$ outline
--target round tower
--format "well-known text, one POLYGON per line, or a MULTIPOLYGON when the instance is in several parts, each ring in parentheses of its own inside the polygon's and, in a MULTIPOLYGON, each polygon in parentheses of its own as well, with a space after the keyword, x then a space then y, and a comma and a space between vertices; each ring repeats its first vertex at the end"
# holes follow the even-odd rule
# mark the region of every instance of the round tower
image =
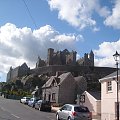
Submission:
POLYGON ((91 66, 94 66, 94 54, 92 50, 91 51, 89 55, 89 57, 91 64, 91 66))
POLYGON ((54 52, 54 49, 50 48, 48 50, 47 61, 47 65, 52 65, 53 61, 52 63, 53 60, 52 60, 54 52))
POLYGON ((72 56, 73 64, 76 64, 76 56, 77 52, 76 51, 72 51, 72 56))

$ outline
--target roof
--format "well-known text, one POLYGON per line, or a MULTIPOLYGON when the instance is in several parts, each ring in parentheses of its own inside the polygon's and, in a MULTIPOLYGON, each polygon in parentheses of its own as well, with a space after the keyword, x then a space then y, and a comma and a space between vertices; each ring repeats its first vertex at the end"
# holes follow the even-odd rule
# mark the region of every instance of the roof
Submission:
POLYGON ((82 94, 86 89, 87 91, 87 82, 85 78, 86 77, 80 76, 76 77, 74 77, 76 84, 76 89, 77 93, 82 94))
POLYGON ((30 94, 35 95, 35 93, 38 91, 34 91, 30 94))
MULTIPOLYGON (((117 77, 117 71, 114 72, 100 79, 99 80, 99 81, 103 81, 103 80, 115 77, 117 77)), ((118 70, 118 76, 120 76, 120 70, 118 70)))
POLYGON ((69 75, 73 75, 69 72, 65 73, 64 73, 57 78, 60 78, 60 81, 59 86, 69 75))
POLYGON ((82 76, 76 76, 78 77, 74 77, 75 81, 83 81, 84 80, 85 82, 85 78, 82 76))
POLYGON ((71 73, 69 72, 66 73, 64 73, 58 77, 54 76, 51 77, 42 87, 42 88, 51 87, 51 85, 54 79, 56 81, 59 86, 71 73))
POLYGON ((93 96, 96 100, 101 100, 101 92, 96 92, 88 91, 89 94, 93 96))
POLYGON ((50 87, 53 81, 54 79, 55 81, 55 76, 53 76, 41 87, 43 88, 50 87))

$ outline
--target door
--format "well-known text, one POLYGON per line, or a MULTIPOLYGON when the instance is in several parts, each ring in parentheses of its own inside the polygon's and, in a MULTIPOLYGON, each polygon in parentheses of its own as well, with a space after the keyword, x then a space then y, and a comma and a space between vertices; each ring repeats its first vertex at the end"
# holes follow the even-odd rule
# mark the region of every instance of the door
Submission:
POLYGON ((64 105, 61 110, 61 111, 59 115, 60 118, 64 120, 67 120, 69 113, 69 111, 67 109, 67 105, 64 105))
POLYGON ((65 104, 60 110, 59 113, 59 118, 64 120, 65 119, 65 115, 64 115, 66 108, 65 104))

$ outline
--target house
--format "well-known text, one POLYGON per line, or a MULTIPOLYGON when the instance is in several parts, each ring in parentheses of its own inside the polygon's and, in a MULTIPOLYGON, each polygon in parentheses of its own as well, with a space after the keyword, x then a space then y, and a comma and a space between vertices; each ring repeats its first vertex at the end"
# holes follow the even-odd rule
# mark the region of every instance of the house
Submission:
MULTIPOLYGON (((115 120, 116 116, 116 109, 117 95, 117 72, 112 72, 114 73, 110 74, 107 76, 103 78, 99 79, 99 81, 101 84, 101 120, 115 120)), ((118 80, 120 80, 120 70, 118 70, 118 80)), ((120 95, 118 95, 119 100, 120 99, 120 95)), ((118 92, 120 92, 119 90, 120 90, 120 87, 119 88, 118 92)), ((120 85, 120 81, 118 84, 120 86, 120 85)))
POLYGON ((75 81, 73 75, 69 72, 65 73, 64 73, 57 77, 58 76, 52 76, 42 87, 42 95, 44 100, 47 100, 54 103, 62 103, 60 104, 69 103, 74 103, 75 101, 75 96, 76 98, 75 91, 75 84, 76 86, 75 81))
POLYGON ((95 92, 89 91, 85 91, 82 95, 86 96, 85 97, 85 102, 83 103, 82 104, 88 107, 90 111, 91 111, 93 115, 100 115, 101 113, 101 92, 95 92))

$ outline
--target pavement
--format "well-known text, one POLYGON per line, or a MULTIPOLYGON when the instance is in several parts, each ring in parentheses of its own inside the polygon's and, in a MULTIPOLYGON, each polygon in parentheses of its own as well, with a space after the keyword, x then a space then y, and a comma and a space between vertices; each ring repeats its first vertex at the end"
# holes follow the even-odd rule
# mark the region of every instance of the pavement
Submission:
POLYGON ((58 112, 56 111, 60 109, 60 107, 52 107, 52 111, 54 112, 58 112))
MULTIPOLYGON (((93 119, 91 120, 101 120, 101 116, 99 115, 93 115, 92 117, 93 119)), ((57 110, 61 109, 59 108, 61 107, 52 107, 52 112, 57 112, 57 110)))

